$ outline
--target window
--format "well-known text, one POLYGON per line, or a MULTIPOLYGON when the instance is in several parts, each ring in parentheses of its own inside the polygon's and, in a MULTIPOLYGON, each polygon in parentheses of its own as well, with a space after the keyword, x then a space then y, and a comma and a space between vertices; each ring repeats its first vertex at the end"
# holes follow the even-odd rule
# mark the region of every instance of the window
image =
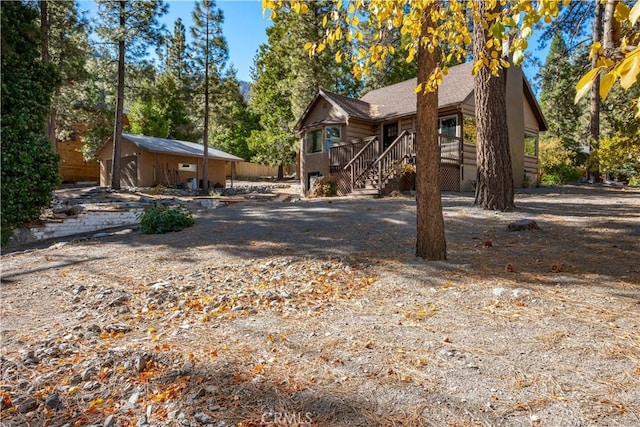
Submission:
POLYGON ((313 153, 322 152, 322 130, 320 129, 311 131, 307 131, 307 148, 306 153, 313 153))
POLYGON ((458 136, 457 116, 449 116, 447 117, 439 118, 438 124, 439 126, 439 133, 443 135, 451 136, 455 137, 458 136))
POLYGON ((536 156, 537 154, 538 142, 538 136, 533 134, 525 134, 524 141, 524 151, 525 155, 532 156, 536 156))
POLYGON ((341 127, 326 127, 326 140, 331 142, 332 145, 340 142, 341 140, 341 127))
POLYGON ((328 152, 330 147, 341 142, 341 127, 325 127, 325 137, 326 151, 328 152))

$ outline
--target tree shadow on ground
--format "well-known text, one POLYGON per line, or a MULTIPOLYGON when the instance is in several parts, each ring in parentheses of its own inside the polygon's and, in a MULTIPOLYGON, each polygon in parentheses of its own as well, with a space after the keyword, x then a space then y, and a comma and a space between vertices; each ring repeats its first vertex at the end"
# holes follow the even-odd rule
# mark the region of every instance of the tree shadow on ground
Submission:
MULTIPOLYGON (((507 270, 509 263, 520 279, 526 279, 525 275, 535 275, 538 282, 557 283, 558 273, 595 274, 605 277, 640 277, 640 205, 638 192, 586 187, 571 187, 562 189, 542 189, 524 190, 516 196, 517 211, 504 213, 486 211, 473 205, 473 195, 465 193, 443 193, 443 203, 449 265, 471 265, 466 274, 514 278, 507 270), (539 230, 508 232, 507 227, 510 222, 524 218, 534 219, 541 226, 539 230)), ((338 257, 359 262, 395 261, 409 266, 421 261, 415 257, 416 201, 409 197, 378 199, 353 199, 345 198, 304 200, 296 203, 272 203, 256 202, 230 205, 196 214, 196 225, 180 232, 157 235, 144 235, 140 231, 98 239, 91 239, 76 243, 83 245, 121 244, 124 257, 128 250, 144 251, 150 262, 163 263, 204 264, 222 259, 255 260, 278 256, 311 257, 338 257)))
POLYGON ((12 268, 10 264, 7 267, 7 263, 3 263, 2 274, 0 281, 0 286, 4 287, 18 283, 22 276, 27 276, 34 273, 43 272, 52 269, 63 269, 69 267, 80 266, 84 264, 88 264, 105 260, 104 257, 70 256, 61 256, 55 253, 47 256, 47 262, 40 264, 33 264, 32 268, 26 269, 23 268, 17 269, 12 268))
MULTIPOLYGON (((568 202, 559 192, 541 200, 522 193, 517 199, 517 211, 504 213, 485 211, 473 205, 472 196, 452 193, 443 195, 445 224, 450 264, 476 264, 493 269, 495 275, 504 276, 506 264, 510 263, 521 273, 551 274, 553 264, 562 265, 560 272, 611 276, 640 275, 640 262, 637 255, 640 249, 640 217, 637 192, 588 192, 580 195, 584 203, 568 202), (535 219, 541 230, 509 232, 508 223, 523 218, 535 219), (615 203, 610 202, 610 196, 614 196, 615 203)), ((408 198, 388 198, 376 200, 331 199, 311 200, 293 204, 247 204, 223 207, 207 213, 196 220, 196 226, 174 235, 151 236, 133 235, 130 245, 159 245, 178 256, 200 251, 246 259, 257 259, 283 255, 319 257, 339 256, 363 261, 389 260, 415 264, 415 202, 408 198)), ((483 268, 478 271, 486 275, 490 269, 483 268)))

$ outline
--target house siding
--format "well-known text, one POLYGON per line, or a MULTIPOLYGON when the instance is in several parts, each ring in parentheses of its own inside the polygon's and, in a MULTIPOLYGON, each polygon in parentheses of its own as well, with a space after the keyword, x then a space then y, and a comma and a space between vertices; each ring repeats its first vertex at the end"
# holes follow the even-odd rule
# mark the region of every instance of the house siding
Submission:
POLYGON ((537 184, 539 178, 538 159, 536 156, 524 155, 524 173, 529 181, 529 185, 533 186, 537 184))
POLYGON ((399 133, 401 133, 404 131, 414 131, 415 129, 415 119, 416 115, 412 115, 410 116, 404 117, 399 120, 399 133))
POLYGON ((524 136, 525 130, 523 100, 527 98, 523 94, 523 77, 521 67, 511 67, 506 70, 506 106, 514 106, 507 109, 507 119, 508 133, 511 156, 511 160, 513 176, 513 183, 516 188, 522 187, 524 179, 524 136))
POLYGON ((309 190, 309 176, 318 174, 322 176, 327 176, 330 174, 329 159, 328 154, 324 152, 308 154, 301 156, 301 170, 305 172, 300 177, 301 186, 303 194, 309 190))
POLYGON ((476 145, 468 144, 463 144, 463 161, 461 175, 460 191, 474 191, 474 181, 476 180, 477 174, 476 145))
POLYGON ((524 126, 525 130, 533 133, 538 134, 539 130, 538 122, 531 106, 524 96, 522 101, 523 105, 524 117, 524 126))
POLYGON ((343 112, 324 99, 321 98, 302 124, 302 127, 306 127, 315 122, 324 121, 324 122, 341 123, 346 123, 347 119, 343 112))
MULTIPOLYGON (((189 179, 197 176, 200 181, 203 159, 195 157, 150 152, 128 141, 123 139, 121 147, 121 158, 137 158, 137 168, 136 185, 140 187, 150 187, 158 185, 173 186, 186 186, 189 179), (181 163, 197 165, 197 172, 181 171, 177 168, 181 163)), ((226 182, 226 175, 225 171, 226 161, 217 159, 208 159, 208 179, 211 187, 217 184, 224 186, 226 182)), ((112 144, 108 143, 99 151, 100 165, 100 186, 110 186, 110 167, 112 156, 112 144)))
POLYGON ((360 120, 355 119, 351 119, 348 126, 346 128, 346 142, 354 140, 360 140, 374 135, 374 131, 372 123, 360 120))

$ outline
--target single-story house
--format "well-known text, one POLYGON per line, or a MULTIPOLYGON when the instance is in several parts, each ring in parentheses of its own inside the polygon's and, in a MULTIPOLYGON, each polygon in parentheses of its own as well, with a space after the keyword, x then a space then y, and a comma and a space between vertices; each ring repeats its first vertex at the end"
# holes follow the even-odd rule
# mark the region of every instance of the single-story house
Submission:
MULTIPOLYGON (((159 185, 170 186, 181 186, 189 188, 202 187, 202 170, 204 159, 204 146, 197 143, 131 134, 123 134, 121 142, 121 187, 150 187, 159 185)), ((216 186, 226 186, 226 162, 241 162, 243 159, 214 148, 208 146, 208 180, 209 188, 216 186)), ((113 144, 111 140, 99 149, 97 154, 100 164, 100 186, 108 186, 111 181, 111 174, 113 150, 113 144)))
MULTIPOLYGON (((296 125, 295 130, 300 139, 301 184, 304 192, 309 190, 317 176, 333 176, 337 182, 339 194, 358 193, 381 194, 388 183, 398 178, 398 172, 403 164, 410 165, 415 162, 415 139, 417 100, 416 92, 417 78, 371 91, 359 99, 351 98, 320 90, 308 106, 296 125)), ((464 63, 450 68, 438 91, 439 125, 441 153, 441 185, 443 191, 473 191, 477 174, 476 151, 473 63, 464 63)), ((537 182, 538 177, 538 134, 547 128, 543 115, 530 86, 519 67, 507 68, 507 86, 506 91, 507 121, 515 187, 537 182)))

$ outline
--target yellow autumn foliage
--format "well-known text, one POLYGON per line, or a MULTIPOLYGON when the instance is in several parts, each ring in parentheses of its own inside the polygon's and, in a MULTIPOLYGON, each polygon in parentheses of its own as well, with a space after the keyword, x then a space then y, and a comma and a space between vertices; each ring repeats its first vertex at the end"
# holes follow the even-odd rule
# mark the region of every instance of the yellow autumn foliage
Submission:
MULTIPOLYGON (((489 68, 494 75, 501 69, 508 67, 509 63, 503 56, 509 54, 517 64, 522 61, 527 44, 526 40, 532 33, 534 25, 540 21, 549 22, 559 14, 560 1, 545 0, 534 3, 529 0, 485 0, 486 10, 493 11, 495 6, 499 6, 498 12, 492 12, 479 16, 477 1, 451 0, 444 2, 432 0, 356 0, 345 2, 338 0, 333 3, 333 9, 322 18, 322 24, 327 30, 324 38, 305 45, 311 55, 318 53, 326 46, 333 46, 335 41, 340 39, 342 30, 337 16, 341 16, 349 28, 345 40, 352 42, 363 40, 362 24, 366 22, 379 30, 368 48, 354 49, 353 45, 347 44, 341 53, 336 54, 336 61, 351 61, 353 74, 357 79, 367 74, 371 67, 380 65, 393 50, 385 36, 392 29, 399 30, 403 37, 407 63, 414 60, 420 45, 432 52, 439 48, 440 64, 425 83, 419 87, 427 91, 437 89, 451 61, 463 62, 470 54, 468 47, 472 39, 472 30, 468 25, 468 16, 473 16, 475 21, 489 30, 491 34, 482 57, 474 66, 474 73, 485 67, 489 68), (427 13, 433 24, 424 30, 422 24, 427 13), (510 50, 503 53, 503 41, 510 39, 510 50)), ((263 9, 276 13, 304 13, 304 0, 262 0, 263 9)), ((570 0, 562 0, 567 5, 570 0)))

